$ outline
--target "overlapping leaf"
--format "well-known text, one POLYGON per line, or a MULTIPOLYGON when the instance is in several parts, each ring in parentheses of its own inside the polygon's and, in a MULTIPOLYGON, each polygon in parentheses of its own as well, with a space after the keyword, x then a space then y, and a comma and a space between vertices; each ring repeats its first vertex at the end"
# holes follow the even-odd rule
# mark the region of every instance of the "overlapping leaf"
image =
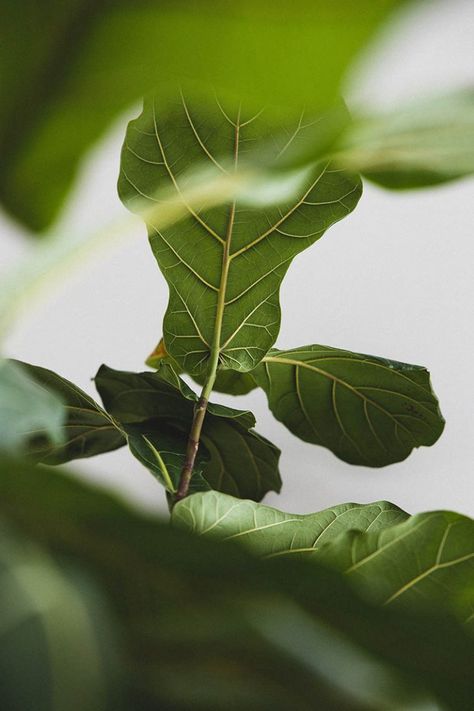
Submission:
POLYGON ((50 464, 59 464, 76 459, 93 456, 116 449, 125 444, 125 436, 111 416, 97 404, 94 400, 78 387, 50 370, 21 362, 22 369, 43 387, 43 391, 59 397, 64 406, 65 420, 61 428, 61 439, 55 443, 42 436, 42 431, 31 432, 28 450, 39 461, 50 464))
POLYGON ((415 447, 433 445, 443 431, 444 421, 440 413, 437 400, 431 388, 429 374, 425 368, 320 345, 310 345, 287 351, 272 351, 254 373, 256 379, 266 392, 272 413, 297 436, 306 441, 326 447, 340 458, 352 464, 378 467, 404 460, 415 447))
POLYGON ((400 524, 379 532, 345 532, 321 552, 321 560, 329 562, 347 574, 350 579, 373 599, 385 605, 403 604, 412 606, 427 605, 451 611, 474 630, 474 520, 453 512, 440 511, 415 515, 400 524))
POLYGON ((313 514, 302 515, 285 513, 276 509, 249 501, 240 501, 217 492, 210 492, 203 494, 196 494, 178 503, 174 508, 172 514, 173 524, 199 535, 211 536, 220 540, 234 540, 245 545, 253 552, 266 558, 283 555, 289 552, 306 552, 319 551, 323 545, 349 530, 365 531, 369 530, 377 532, 403 521, 408 518, 407 514, 396 506, 385 501, 368 504, 341 504, 313 514))
POLYGON ((383 502, 362 505, 342 504, 314 514, 304 515, 287 514, 269 507, 212 492, 194 494, 178 503, 172 511, 173 524, 202 536, 241 543, 263 558, 298 557, 330 564, 346 574, 361 591, 379 604, 389 605, 422 606, 450 612, 474 629, 474 521, 457 513, 447 512, 431 512, 410 516, 391 503, 383 502))
MULTIPOLYGON (((399 609, 382 609, 358 598, 339 574, 314 562, 309 566, 294 556, 261 562, 230 543, 225 546, 179 531, 134 511, 109 494, 45 467, 38 471, 25 464, 0 461, 0 515, 49 555, 64 556, 100 586, 114 611, 123 652, 121 672, 117 677, 117 694, 127 709, 164 708, 191 711, 219 708, 268 710, 270 698, 274 709, 314 709, 315 701, 323 711, 399 709, 444 708, 462 711, 469 707, 473 692, 472 666, 473 642, 456 624, 439 615, 415 614, 399 609)), ((21 674, 22 667, 18 657, 9 657, 10 669, 21 674)), ((34 660, 50 669, 50 659, 39 652, 34 660)), ((2 621, 12 606, 1 606, 2 621)), ((104 635, 105 625, 97 620, 97 629, 104 635)))
MULTIPOLYGON (((134 373, 114 370, 105 366, 101 367, 96 377, 96 384, 106 408, 121 424, 127 432, 131 443, 132 452, 145 462, 162 480, 163 460, 175 488, 178 482, 180 470, 184 461, 186 446, 197 399, 195 394, 167 363, 162 363, 157 372, 134 373), (133 442, 136 436, 143 438, 141 442, 133 442)), ((210 488, 243 497, 259 500, 270 490, 279 491, 281 484, 278 468, 279 450, 253 430, 255 419, 250 412, 233 409, 210 403, 203 428, 197 466, 195 486, 199 489, 210 488)))
MULTIPOLYGON (((188 217, 175 225, 160 231, 148 223, 151 246, 170 289, 170 298, 164 321, 164 340, 167 351, 185 371, 195 375, 206 371, 210 353, 217 354, 221 368, 248 372, 256 366, 275 341, 280 325, 279 287, 293 257, 320 238, 326 229, 349 213, 356 205, 361 191, 360 180, 325 163, 306 170, 296 196, 263 208, 235 203, 212 209, 190 207, 188 217)), ((123 201, 133 210, 143 212, 143 200, 158 209, 154 196, 158 188, 170 184, 179 192, 184 188, 190 166, 205 159, 214 172, 231 172, 242 162, 249 161, 269 139, 265 111, 252 114, 236 106, 224 106, 214 95, 204 104, 193 104, 181 93, 171 111, 162 110, 154 97, 146 101, 142 114, 129 124, 122 157, 119 191, 123 201)), ((299 121, 275 136, 272 147, 273 157, 281 156, 310 129, 314 122, 302 114, 299 121)))
POLYGON ((65 416, 62 398, 49 390, 42 387, 39 380, 28 369, 24 364, 10 360, 0 360, 0 451, 4 453, 22 453, 35 433, 40 433, 45 441, 53 448, 61 443, 65 416))

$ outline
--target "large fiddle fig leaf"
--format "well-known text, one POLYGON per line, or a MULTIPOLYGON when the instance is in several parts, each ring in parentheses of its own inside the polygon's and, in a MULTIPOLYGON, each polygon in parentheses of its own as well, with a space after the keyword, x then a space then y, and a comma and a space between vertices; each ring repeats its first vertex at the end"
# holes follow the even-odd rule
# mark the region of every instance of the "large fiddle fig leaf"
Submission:
MULTIPOLYGON (((175 489, 184 460, 187 442, 198 397, 175 372, 169 364, 163 362, 156 373, 149 372, 137 373, 118 371, 103 365, 99 370, 95 382, 105 407, 127 432, 133 453, 137 456, 137 444, 141 461, 146 457, 150 469, 162 479, 163 466, 159 461, 160 457, 165 464, 175 489), (134 439, 137 435, 147 439, 138 444, 134 439)), ((242 411, 210 403, 203 427, 196 471, 192 474, 199 479, 192 484, 199 489, 211 488, 241 497, 259 500, 270 490, 279 491, 281 484, 278 466, 280 452, 274 445, 254 431, 255 419, 249 411, 242 411)))
MULTIPOLYGON (((286 709, 337 711, 410 711, 470 708, 473 693, 472 662, 474 642, 456 623, 441 614, 415 613, 402 609, 382 608, 360 598, 339 573, 313 561, 309 564, 295 557, 281 557, 262 562, 239 547, 191 535, 135 511, 111 494, 44 466, 39 471, 24 463, 0 461, 0 515, 34 546, 82 571, 99 587, 111 607, 118 627, 121 665, 116 680, 117 701, 111 708, 143 709, 170 708, 180 711, 249 708, 262 711, 286 709)), ((10 659, 10 672, 21 676, 25 667, 18 658, 10 659)), ((39 650, 34 662, 50 670, 51 658, 39 650)), ((0 607, 1 620, 17 607, 15 599, 0 607)), ((103 640, 107 629, 101 620, 96 620, 96 631, 103 640)), ((61 664, 56 669, 71 678, 75 671, 61 664)), ((76 697, 73 691, 70 704, 67 698, 61 706, 75 708, 76 697)), ((33 598, 41 594, 36 585, 25 590, 33 598)))
POLYGON ((371 180, 387 188, 400 189, 421 187, 442 183, 474 174, 474 89, 469 89, 416 102, 379 115, 359 118, 344 134, 337 160, 342 166, 358 171, 371 180))
POLYGON ((21 367, 23 371, 41 386, 42 392, 46 392, 52 397, 58 397, 63 405, 66 420, 61 425, 59 441, 52 442, 42 434, 41 430, 29 433, 30 440, 26 451, 38 461, 49 464, 61 464, 72 460, 93 456, 119 448, 125 444, 125 437, 117 422, 89 396, 74 384, 50 370, 30 364, 11 361, 17 367, 21 367))
POLYGON ((161 101, 166 104, 175 85, 188 80, 196 97, 211 86, 224 95, 246 95, 251 105, 266 105, 269 113, 276 104, 279 113, 298 113, 302 102, 311 110, 319 110, 332 103, 348 67, 392 9, 404 4, 399 0, 359 0, 356 6, 347 0, 336 4, 326 0, 241 0, 238 6, 214 0, 158 2, 154 0, 116 1, 65 0, 61 3, 50 1, 19 0, 0 3, 0 24, 2 31, 0 50, 1 97, 0 102, 0 151, 2 158, 0 201, 18 219, 34 230, 42 230, 51 223, 71 186, 82 156, 114 118, 145 93, 156 87, 161 101))
POLYGON ((271 351, 253 374, 258 383, 265 391, 273 414, 297 436, 306 441, 326 447, 340 458, 352 464, 380 467, 405 459, 415 447, 433 445, 442 433, 444 425, 436 397, 431 389, 429 373, 425 368, 320 345, 310 345, 286 351, 271 351))
MULTIPOLYGON (((360 180, 323 162, 312 166, 301 173, 295 198, 285 197, 269 206, 253 206, 237 201, 208 209, 204 202, 200 209, 190 207, 188 216, 175 225, 159 230, 149 220, 148 229, 152 249, 169 287, 169 302, 164 321, 164 339, 166 350, 184 371, 196 376, 206 372, 210 355, 217 356, 220 368, 248 372, 257 365, 275 341, 280 327, 279 291, 281 282, 293 258, 320 238, 327 228, 350 213, 361 195, 360 180)), ((123 149, 119 185, 120 197, 130 209, 143 213, 143 201, 156 208, 154 194, 165 185, 173 185, 178 193, 185 188, 188 171, 193 164, 205 160, 213 172, 232 172, 241 163, 245 165, 264 145, 268 151, 269 129, 264 110, 254 114, 237 105, 225 106, 213 95, 204 103, 194 103, 182 94, 177 96, 172 109, 163 109, 157 97, 147 99, 141 115, 129 124, 123 149)), ((299 121, 274 136, 271 150, 274 158, 280 157, 312 128, 313 122, 301 115, 299 121)))
POLYGON ((40 433, 51 448, 61 446, 65 416, 62 397, 41 385, 40 381, 25 364, 10 360, 0 360, 0 451, 4 453, 17 454, 23 452, 35 433, 40 433))
POLYGON ((316 513, 304 515, 286 513, 270 507, 250 501, 241 501, 214 491, 188 497, 175 506, 172 513, 172 521, 174 525, 199 535, 209 536, 225 541, 232 540, 241 543, 260 556, 267 558, 283 555, 289 552, 319 551, 323 545, 336 538, 342 533, 352 530, 377 532, 406 520, 410 516, 395 505, 384 501, 367 504, 341 504, 316 513))
POLYGON ((440 511, 418 514, 399 524, 376 533, 371 531, 361 532, 352 531, 344 533, 321 551, 321 560, 330 563, 346 574, 356 586, 377 602, 386 605, 427 605, 451 611, 474 630, 474 520, 453 512, 440 511))

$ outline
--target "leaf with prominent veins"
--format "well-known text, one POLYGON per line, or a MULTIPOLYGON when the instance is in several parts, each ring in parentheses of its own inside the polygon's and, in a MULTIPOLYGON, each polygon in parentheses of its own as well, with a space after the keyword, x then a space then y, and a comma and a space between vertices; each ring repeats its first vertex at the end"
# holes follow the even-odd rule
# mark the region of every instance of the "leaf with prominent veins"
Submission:
POLYGON ((433 445, 444 429, 444 420, 439 410, 437 399, 431 388, 429 373, 425 368, 320 345, 309 345, 287 351, 271 351, 252 375, 266 392, 272 413, 297 436, 305 441, 326 447, 340 458, 352 464, 380 467, 405 459, 415 447, 433 445))
POLYGON ((291 553, 320 550, 322 546, 349 530, 368 531, 380 531, 387 527, 400 523, 410 516, 395 505, 383 501, 367 504, 341 504, 316 513, 303 515, 291 514, 247 500, 242 501, 214 491, 189 497, 175 506, 172 516, 173 524, 199 535, 211 536, 220 540, 234 540, 240 542, 258 555, 269 558, 291 553))
POLYGON ((318 557, 346 573, 354 583, 376 601, 386 605, 401 604, 431 606, 447 609, 472 626, 474 622, 474 521, 460 514, 444 511, 417 514, 406 521, 380 532, 346 532, 329 544, 318 557))
MULTIPOLYGON (((185 371, 195 375, 208 371, 210 358, 223 369, 250 371, 257 365, 275 341, 280 327, 279 289, 283 278, 293 258, 320 238, 327 228, 350 213, 362 193, 359 179, 323 163, 302 174, 297 195, 280 197, 278 202, 264 207, 252 205, 242 198, 220 207, 188 206, 188 217, 160 232, 149 218, 148 229, 152 249, 169 286, 170 298, 164 321, 164 338, 167 351, 185 371)), ((211 174, 234 171, 236 167, 250 165, 265 153, 266 160, 283 156, 288 148, 304 138, 305 131, 315 131, 312 120, 301 117, 298 124, 283 129, 270 140, 264 111, 252 115, 243 108, 233 109, 223 106, 215 96, 203 105, 191 104, 181 93, 171 111, 161 113, 159 104, 152 99, 146 101, 141 115, 129 124, 122 156, 119 190, 122 200, 131 210, 142 211, 144 198, 159 211, 153 195, 164 185, 172 185, 180 194, 185 187, 190 168, 198 163, 207 163, 211 174)))

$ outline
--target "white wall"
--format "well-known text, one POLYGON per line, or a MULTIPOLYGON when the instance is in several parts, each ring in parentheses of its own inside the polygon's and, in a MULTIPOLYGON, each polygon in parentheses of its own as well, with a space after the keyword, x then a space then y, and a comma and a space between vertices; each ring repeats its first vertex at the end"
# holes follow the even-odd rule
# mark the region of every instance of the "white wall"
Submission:
MULTIPOLYGON (((323 449, 300 442, 272 418, 261 391, 230 403, 254 410, 259 430, 282 448, 283 493, 266 497, 267 502, 290 511, 311 512, 338 502, 389 499, 412 512, 443 507, 474 515, 474 445, 472 355, 474 233, 472 180, 448 186, 404 194, 388 193, 367 184, 358 209, 348 218, 331 229, 310 252, 295 260, 282 289, 283 322, 278 345, 288 347, 318 342, 428 366, 448 426, 435 447, 416 451, 405 462, 379 470, 348 466, 323 449)), ((126 244, 74 275, 19 323, 6 344, 10 355, 57 370, 92 394, 94 389, 90 379, 103 361, 118 368, 139 370, 158 336, 167 298, 164 282, 154 262, 143 230, 138 230, 126 244)), ((367 68, 366 80, 352 95, 380 105, 395 104, 401 99, 473 82, 474 3, 469 0, 427 1, 403 20, 367 68)), ((77 191, 62 224, 72 231, 83 230, 112 213, 122 211, 115 190, 120 145, 127 117, 123 118, 86 165, 77 191)), ((77 464, 77 469, 93 479, 121 489, 146 506, 165 508, 163 492, 151 476, 124 450, 77 464)), ((27 247, 14 225, 0 215, 2 268, 12 263, 27 247)))

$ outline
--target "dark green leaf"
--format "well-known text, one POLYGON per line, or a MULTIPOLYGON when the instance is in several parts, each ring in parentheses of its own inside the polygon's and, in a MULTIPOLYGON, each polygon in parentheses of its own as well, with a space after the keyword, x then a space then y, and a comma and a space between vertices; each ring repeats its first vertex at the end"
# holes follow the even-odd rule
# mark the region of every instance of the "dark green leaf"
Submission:
POLYGON ((224 546, 211 540, 201 540, 134 512, 106 493, 42 467, 40 473, 21 464, 5 463, 0 468, 0 514, 54 556, 65 554, 103 587, 119 621, 126 652, 120 682, 132 687, 133 698, 119 685, 127 709, 153 711, 158 708, 188 711, 253 708, 257 711, 297 709, 312 711, 361 711, 439 709, 467 710, 474 692, 472 673, 474 642, 453 622, 426 613, 414 615, 406 610, 376 607, 361 600, 335 571, 294 559, 282 558, 261 563, 231 543, 224 546))
MULTIPOLYGON (((327 228, 350 213, 360 197, 361 187, 359 179, 320 162, 300 174, 298 191, 291 199, 287 196, 267 207, 249 206, 238 201, 209 209, 203 203, 201 209, 190 207, 188 216, 175 225, 158 231, 151 220, 148 228, 152 249, 170 288, 170 299, 164 321, 164 341, 167 352, 183 370, 194 376, 206 373, 210 352, 218 351, 220 368, 246 372, 253 369, 276 340, 280 324, 279 287, 293 258, 320 238, 327 228)), ((237 165, 258 156, 259 147, 269 143, 269 128, 264 111, 254 115, 239 108, 224 109, 215 96, 210 96, 207 103, 191 103, 181 93, 171 111, 160 110, 160 103, 155 97, 148 100, 141 115, 129 124, 122 157, 119 191, 125 205, 143 215, 145 199, 147 207, 157 207, 154 196, 159 188, 173 184, 178 192, 185 188, 189 168, 205 159, 214 173, 232 172, 237 165)), ((302 115, 300 120, 272 139, 272 152, 275 159, 311 128, 313 122, 302 115)))
POLYGON ((400 189, 424 187, 449 181, 474 174, 474 90, 470 89, 415 103, 378 116, 363 118, 356 122, 345 135, 344 144, 337 159, 342 166, 361 172, 369 179, 387 188, 400 189))
POLYGON ((340 458, 352 464, 380 467, 405 459, 415 447, 433 445, 442 433, 445 423, 440 413, 437 400, 431 388, 429 374, 425 368, 320 345, 309 345, 287 351, 271 351, 253 375, 267 394, 270 407, 276 418, 282 422, 297 436, 306 441, 326 447, 340 458))
POLYGON ((109 711, 123 707, 117 689, 121 678, 117 676, 120 641, 115 631, 107 601, 95 581, 71 565, 64 565, 30 538, 19 534, 6 525, 2 518, 0 522, 0 685, 2 696, 2 708, 9 711, 51 711, 63 709, 70 711, 109 711))
MULTIPOLYGON (((163 468, 159 459, 164 461, 174 488, 177 484, 184 459, 187 442, 198 397, 175 372, 169 364, 162 362, 157 372, 134 373, 114 370, 105 366, 101 367, 96 377, 96 385, 106 408, 133 439, 131 443, 132 452, 156 474, 163 483, 163 468), (149 440, 139 442, 137 436, 149 440)), ((252 413, 209 403, 201 439, 200 456, 196 472, 198 489, 204 488, 204 482, 200 478, 201 472, 208 487, 244 498, 259 500, 270 490, 280 491, 281 483, 278 466, 280 452, 276 447, 253 430, 255 420, 252 413)))
POLYGON ((63 399, 49 389, 42 387, 41 382, 25 365, 14 361, 0 360, 0 450, 11 454, 24 452, 33 436, 41 434, 45 442, 52 448, 61 446, 65 414, 63 404, 63 399))
POLYGON ((296 0, 290 4, 283 0, 241 0, 238 6, 213 0, 161 2, 153 0, 117 1, 65 0, 61 3, 20 0, 0 3, 2 99, 0 105, 1 201, 13 215, 33 229, 44 229, 54 219, 76 173, 80 158, 118 113, 155 85, 159 87, 160 102, 166 103, 175 84, 187 80, 196 96, 212 84, 221 95, 246 95, 252 105, 277 105, 279 112, 294 113, 295 104, 317 110, 332 103, 348 65, 392 9, 402 4, 399 0, 382 0, 378 2, 340 0, 337 5, 327 0, 296 0))
POLYGON ((38 461, 49 464, 60 464, 76 459, 93 456, 119 448, 126 444, 124 434, 112 417, 89 396, 74 384, 49 370, 38 366, 12 361, 15 365, 21 366, 25 372, 41 385, 44 392, 52 393, 64 402, 65 421, 61 428, 61 437, 58 443, 52 443, 38 435, 30 443, 28 450, 38 461))
POLYGON ((410 516, 395 505, 383 501, 367 504, 341 504, 313 514, 302 515, 285 513, 276 509, 250 501, 239 501, 232 497, 214 491, 189 497, 175 505, 172 514, 172 521, 174 525, 199 535, 211 536, 220 540, 234 540, 247 546, 252 552, 264 557, 269 558, 293 552, 308 552, 319 551, 321 547, 341 534, 350 530, 377 532, 406 520, 410 516))

